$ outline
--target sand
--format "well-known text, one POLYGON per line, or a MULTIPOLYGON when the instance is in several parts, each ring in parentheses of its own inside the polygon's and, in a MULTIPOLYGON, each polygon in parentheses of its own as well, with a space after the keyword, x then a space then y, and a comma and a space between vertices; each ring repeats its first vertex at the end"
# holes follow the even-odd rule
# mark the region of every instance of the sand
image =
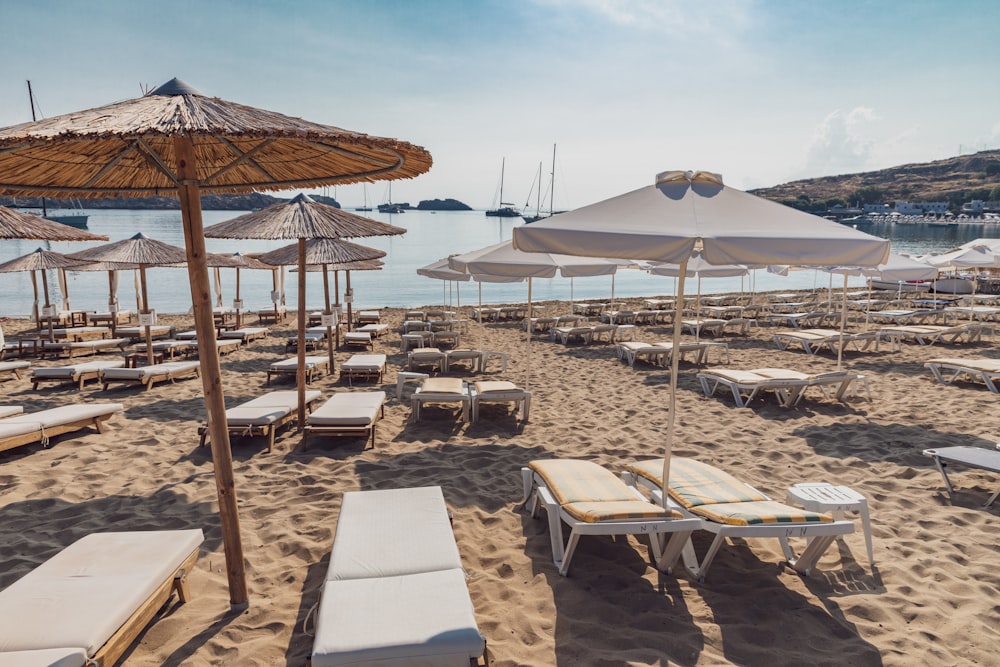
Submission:
MULTIPOLYGON (((270 455, 262 438, 233 441, 233 454, 250 599, 248 610, 230 610, 210 449, 198 447, 197 428, 203 417, 200 380, 183 380, 148 391, 117 385, 108 390, 47 384, 33 392, 27 379, 3 381, 4 403, 24 405, 27 412, 77 401, 118 401, 127 406, 102 435, 90 430, 59 437, 49 449, 34 444, 0 454, 0 589, 7 586, 70 543, 91 531, 202 528, 207 538, 191 580, 192 601, 168 606, 125 656, 123 665, 304 665, 313 644, 302 623, 318 599, 344 491, 440 484, 450 509, 478 621, 496 665, 828 665, 996 664, 1000 636, 1000 561, 994 544, 1000 531, 1000 505, 981 507, 1000 481, 989 472, 955 469, 956 501, 949 501, 939 474, 923 449, 964 444, 991 447, 999 440, 998 397, 979 385, 937 385, 922 363, 935 355, 1000 357, 996 342, 847 352, 845 368, 868 375, 874 400, 825 401, 817 396, 787 410, 770 398, 749 409, 737 409, 728 395, 702 396, 692 363, 680 367, 675 453, 714 463, 780 500, 792 483, 817 480, 847 485, 869 498, 877 565, 869 566, 860 529, 825 553, 818 572, 806 578, 785 567, 776 540, 754 540, 725 546, 702 584, 682 571, 667 575, 651 566, 645 541, 586 536, 579 546, 569 578, 559 576, 551 560, 546 521, 520 509, 520 468, 535 458, 576 457, 596 461, 617 472, 629 461, 662 454, 669 372, 639 363, 633 371, 616 358, 612 345, 567 346, 537 337, 528 356, 517 324, 488 325, 483 347, 511 354, 506 374, 495 360, 484 377, 529 383, 534 395, 530 422, 521 428, 504 405, 489 406, 475 425, 461 422, 455 409, 428 406, 418 423, 409 423, 409 404, 395 399, 395 379, 402 360, 398 333, 384 335, 375 348, 391 361, 382 385, 390 396, 374 450, 360 438, 316 438, 304 453, 295 428, 281 432, 270 455)), ((287 356, 284 342, 294 329, 287 321, 267 338, 221 359, 228 405, 261 394, 269 362, 287 356)), ((777 350, 764 326, 745 336, 728 336, 732 368, 777 367, 833 370, 834 357, 777 350)), ((334 374, 312 383, 326 395, 350 389, 334 374)), ((640 326, 639 340, 667 339, 668 327, 640 326)), ((382 310, 383 320, 397 331, 403 311, 382 310)), ((8 338, 26 323, 3 321, 8 338)), ((696 534, 694 546, 703 552, 711 537, 696 534)), ((547 313, 566 312, 569 304, 548 304, 547 313)), ((292 388, 291 382, 277 381, 270 388, 292 388)), ((467 343, 479 343, 475 324, 467 343)))

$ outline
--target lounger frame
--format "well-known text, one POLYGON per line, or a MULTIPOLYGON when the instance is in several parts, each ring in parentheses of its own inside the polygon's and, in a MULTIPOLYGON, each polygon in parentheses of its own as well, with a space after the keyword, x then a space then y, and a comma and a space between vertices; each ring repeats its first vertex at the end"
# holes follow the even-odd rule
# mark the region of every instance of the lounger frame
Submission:
MULTIPOLYGON (((700 562, 690 540, 684 545, 681 556, 689 573, 701 582, 705 581, 709 569, 719 550, 728 538, 777 538, 790 568, 808 577, 824 553, 838 536, 853 533, 855 528, 853 522, 845 520, 826 523, 787 523, 757 524, 746 526, 723 524, 700 517, 667 497, 667 507, 678 511, 687 517, 697 519, 701 524, 701 529, 714 533, 715 538, 700 562), (808 538, 807 548, 797 557, 786 540, 796 537, 808 538)), ((621 475, 626 484, 637 489, 640 485, 648 491, 653 502, 663 503, 662 488, 647 478, 629 471, 624 471, 621 475)), ((749 484, 742 483, 755 493, 761 493, 749 484)))
POLYGON ((38 429, 32 432, 0 439, 0 451, 4 451, 28 444, 40 442, 46 447, 52 437, 80 430, 92 425, 99 433, 103 433, 103 423, 112 417, 116 412, 84 418, 63 424, 38 429))
MULTIPOLYGON (((978 360, 974 359, 965 360, 957 359, 938 359, 925 362, 925 367, 931 370, 938 382, 945 384, 952 384, 958 379, 963 376, 980 379, 993 394, 1000 394, 1000 387, 993 381, 1000 378, 1000 366, 995 371, 981 366, 976 368, 978 360), (947 377, 943 371, 952 373, 947 377)), ((999 363, 999 360, 989 360, 999 363)))
MULTIPOLYGON (((562 576, 568 576, 571 561, 580 538, 584 535, 648 535, 655 565, 660 571, 671 572, 679 558, 693 531, 701 527, 699 520, 666 517, 654 519, 625 519, 612 521, 588 522, 580 521, 564 510, 555 499, 542 478, 529 467, 521 467, 523 491, 522 505, 529 510, 531 517, 535 519, 539 505, 544 505, 548 520, 553 562, 562 576), (564 547, 562 529, 563 522, 572 527, 570 537, 564 547), (661 534, 671 533, 671 537, 665 546, 661 544, 661 534)), ((633 488, 637 500, 646 501, 642 494, 633 488)))
MULTIPOLYGON (((251 437, 264 436, 268 437, 268 445, 267 452, 272 453, 277 431, 286 425, 297 422, 298 414, 297 409, 291 411, 282 417, 268 424, 230 425, 227 421, 229 437, 251 437)), ((201 425, 198 430, 200 438, 199 447, 206 446, 210 431, 207 425, 201 425)), ((306 398, 306 413, 310 412, 317 401, 321 400, 321 395, 311 399, 306 398)))

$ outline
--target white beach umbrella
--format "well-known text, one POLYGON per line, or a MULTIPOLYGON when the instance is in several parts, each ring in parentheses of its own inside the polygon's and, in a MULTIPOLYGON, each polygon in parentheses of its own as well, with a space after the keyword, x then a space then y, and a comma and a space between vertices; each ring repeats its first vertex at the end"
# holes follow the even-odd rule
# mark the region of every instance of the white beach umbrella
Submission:
MULTIPOLYGON (((698 248, 706 260, 714 264, 786 264, 875 266, 887 259, 890 241, 725 186, 720 175, 707 172, 669 171, 658 174, 652 185, 534 223, 513 229, 513 247, 529 252, 543 251, 586 256, 609 256, 686 264, 698 248)), ((666 499, 676 411, 676 391, 679 355, 673 355, 663 475, 666 499)), ((681 309, 677 309, 673 336, 675 349, 679 346, 681 309)), ((683 298, 685 269, 678 278, 678 295, 683 298)))
MULTIPOLYGON (((446 293, 446 289, 452 283, 467 282, 471 280, 471 276, 463 272, 452 269, 449 265, 448 258, 443 258, 423 267, 417 269, 416 273, 422 276, 444 281, 442 286, 443 304, 447 304, 446 293)), ((460 293, 459 289, 458 296, 458 308, 461 308, 460 293)))
MULTIPOLYGON (((619 266, 617 262, 599 257, 584 257, 543 252, 525 252, 515 249, 508 240, 481 249, 449 257, 450 268, 477 276, 482 275, 528 279, 527 318, 529 325, 532 315, 532 278, 553 278, 558 271, 565 278, 589 276, 614 275, 619 266)), ((530 324, 527 328, 527 372, 530 373, 530 353, 531 329, 530 324)))

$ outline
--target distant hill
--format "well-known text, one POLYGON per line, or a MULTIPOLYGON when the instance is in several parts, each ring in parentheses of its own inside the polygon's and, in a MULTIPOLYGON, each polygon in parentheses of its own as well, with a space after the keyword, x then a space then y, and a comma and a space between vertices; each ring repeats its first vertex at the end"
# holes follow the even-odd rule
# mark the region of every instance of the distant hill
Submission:
POLYGON ((793 181, 777 186, 752 190, 753 194, 796 207, 808 210, 840 203, 847 205, 862 203, 890 203, 894 201, 949 201, 953 210, 958 211, 963 203, 973 199, 992 200, 1000 199, 1000 150, 992 150, 926 163, 909 164, 876 171, 793 181))
POLYGON ((443 199, 421 200, 416 208, 419 210, 448 211, 461 211, 472 210, 471 207, 455 199, 447 198, 449 199, 443 199))
MULTIPOLYGON (((279 202, 287 201, 293 197, 282 198, 260 193, 249 193, 245 194, 203 194, 201 198, 202 210, 227 210, 246 211, 260 209, 279 202)), ((180 210, 178 197, 159 196, 134 198, 122 197, 80 200, 80 205, 88 209, 172 210, 180 210)), ((16 197, 17 208, 41 209, 41 199, 33 197, 16 197)), ((47 197, 46 202, 48 209, 72 208, 76 206, 75 201, 47 197)), ((318 195, 310 195, 314 200, 340 208, 340 204, 335 199, 318 195)), ((0 197, 0 205, 7 206, 14 204, 14 197, 0 197)))

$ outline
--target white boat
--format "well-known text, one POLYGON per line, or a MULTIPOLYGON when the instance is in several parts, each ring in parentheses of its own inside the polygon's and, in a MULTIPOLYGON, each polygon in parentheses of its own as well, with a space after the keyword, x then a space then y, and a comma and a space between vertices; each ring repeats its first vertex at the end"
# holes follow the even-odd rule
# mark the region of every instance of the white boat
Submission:
POLYGON ((503 158, 501 171, 499 191, 499 206, 495 208, 486 210, 484 215, 494 217, 518 217, 521 213, 510 203, 506 203, 502 201, 503 197, 504 174, 505 166, 505 158, 503 158))
POLYGON ((556 144, 553 145, 552 169, 550 173, 549 200, 549 210, 547 215, 543 213, 540 205, 541 197, 541 162, 539 167, 538 186, 538 197, 536 203, 535 215, 521 214, 525 223, 530 223, 553 216, 564 211, 554 211, 554 174, 555 166, 556 144))

